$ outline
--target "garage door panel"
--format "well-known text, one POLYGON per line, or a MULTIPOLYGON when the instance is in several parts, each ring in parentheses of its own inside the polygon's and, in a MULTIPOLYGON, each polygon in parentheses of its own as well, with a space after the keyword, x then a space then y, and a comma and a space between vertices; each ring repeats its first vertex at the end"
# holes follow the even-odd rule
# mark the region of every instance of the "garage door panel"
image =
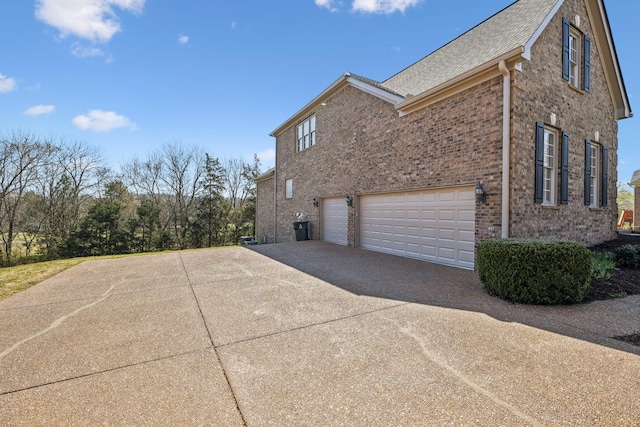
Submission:
POLYGON ((347 218, 348 208, 344 199, 345 198, 329 198, 323 200, 322 206, 323 210, 322 223, 322 237, 324 241, 347 246, 347 230, 348 222, 347 218))
POLYGON ((460 189, 430 190, 419 192, 413 192, 364 196, 360 197, 361 247, 368 249, 411 257, 470 269, 474 268, 475 248, 475 195, 473 187, 460 189), (375 229, 380 231, 375 235, 370 231, 375 229))

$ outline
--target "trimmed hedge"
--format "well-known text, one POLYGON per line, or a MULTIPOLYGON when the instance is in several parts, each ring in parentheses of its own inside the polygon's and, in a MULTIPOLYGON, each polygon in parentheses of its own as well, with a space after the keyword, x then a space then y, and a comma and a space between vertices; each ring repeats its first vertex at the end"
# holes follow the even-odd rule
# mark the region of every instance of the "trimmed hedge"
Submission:
POLYGON ((477 250, 477 261, 479 277, 488 293, 510 301, 529 304, 563 304, 580 302, 590 290, 592 254, 586 247, 576 243, 564 241, 521 239, 494 239, 481 242, 477 250))
POLYGON ((640 245, 624 245, 615 249, 614 257, 616 262, 618 266, 634 269, 640 268, 640 245))

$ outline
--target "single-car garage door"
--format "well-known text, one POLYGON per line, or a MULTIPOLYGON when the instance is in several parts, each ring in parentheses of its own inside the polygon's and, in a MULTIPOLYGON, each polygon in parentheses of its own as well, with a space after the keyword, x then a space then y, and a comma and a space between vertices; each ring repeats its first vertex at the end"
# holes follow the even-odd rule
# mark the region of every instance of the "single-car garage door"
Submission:
POLYGON ((473 187, 466 187, 364 196, 360 196, 360 246, 366 249, 420 259, 468 269, 474 269, 475 231, 475 193, 473 187))
POLYGON ((348 215, 348 208, 344 198, 340 197, 341 198, 327 198, 322 200, 322 221, 321 225, 322 229, 322 240, 328 242, 346 246, 348 243, 347 237, 348 215))

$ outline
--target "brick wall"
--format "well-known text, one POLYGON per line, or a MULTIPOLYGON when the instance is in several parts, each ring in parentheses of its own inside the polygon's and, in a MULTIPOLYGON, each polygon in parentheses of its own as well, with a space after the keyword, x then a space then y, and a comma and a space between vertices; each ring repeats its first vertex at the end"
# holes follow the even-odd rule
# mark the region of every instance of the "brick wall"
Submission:
POLYGON ((294 239, 291 223, 295 220, 295 213, 304 213, 312 223, 313 238, 319 238, 320 208, 313 207, 312 198, 356 196, 354 206, 349 209, 349 245, 355 245, 356 214, 358 207, 357 195, 476 184, 482 182, 487 192, 487 205, 477 205, 478 237, 500 236, 502 78, 498 77, 416 112, 400 118, 393 105, 352 87, 347 87, 316 110, 317 145, 298 153, 295 152, 295 135, 293 127, 277 137, 277 241, 290 241, 294 239), (284 199, 285 179, 293 179, 293 199, 284 199), (497 227, 489 233, 489 227, 497 227))
POLYGON ((523 72, 514 71, 512 122, 512 202, 511 233, 513 237, 538 237, 567 239, 591 245, 616 238, 617 123, 614 119, 614 109, 609 93, 597 47, 588 18, 587 11, 582 0, 567 0, 532 47, 532 60, 522 62, 523 72), (569 132, 569 204, 550 208, 534 203, 535 141, 535 124, 537 120, 551 126, 551 113, 557 116, 557 130, 569 132), (562 17, 574 22, 576 14, 580 16, 580 29, 591 38, 591 93, 583 92, 570 87, 562 77, 562 17), (608 187, 608 206, 595 209, 584 206, 585 139, 593 140, 596 130, 600 135, 600 144, 609 148, 608 187))
POLYGON ((256 218, 256 224, 255 239, 262 243, 266 240, 267 243, 272 243, 275 241, 274 218, 275 213, 274 186, 274 179, 272 176, 271 178, 257 182, 256 218))
MULTIPOLYGON (((355 245, 358 204, 357 195, 467 185, 482 183, 487 193, 487 204, 476 204, 476 242, 501 235, 502 126, 502 75, 401 118, 391 104, 352 87, 343 89, 315 111, 317 145, 296 154, 295 127, 285 130, 276 139, 277 162, 276 195, 276 238, 278 242, 295 240, 292 224, 298 214, 303 214, 310 220, 314 238, 320 238, 320 209, 312 205, 313 198, 354 196, 354 207, 349 209, 349 245, 355 245), (284 193, 286 179, 293 179, 293 198, 285 200, 284 193)), ((616 236, 617 126, 598 51, 583 0, 567 0, 534 45, 531 61, 522 61, 522 71, 513 71, 511 149, 510 236, 515 237, 563 238, 593 245, 616 236), (570 132, 569 181, 569 205, 550 208, 534 203, 535 123, 539 121, 549 124, 551 113, 556 114, 558 130, 570 132), (591 37, 591 93, 584 93, 569 87, 562 77, 562 16, 572 19, 576 14, 581 17, 581 30, 591 37), (585 207, 583 201, 584 139, 594 139, 595 130, 600 134, 600 143, 609 148, 608 207, 594 209, 585 207)))

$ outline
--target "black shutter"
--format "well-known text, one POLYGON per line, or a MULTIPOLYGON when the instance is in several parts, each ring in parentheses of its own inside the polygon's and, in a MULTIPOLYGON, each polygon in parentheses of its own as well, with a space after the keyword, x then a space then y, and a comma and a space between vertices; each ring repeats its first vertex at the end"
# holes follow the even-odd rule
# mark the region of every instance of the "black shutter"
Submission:
POLYGON ((585 142, 585 164, 584 187, 584 204, 589 207, 591 203, 590 196, 590 190, 591 168, 591 141, 587 139, 585 142))
POLYGON ((584 38, 584 71, 583 88, 586 92, 590 92, 590 53, 591 49, 590 45, 591 43, 589 37, 585 35, 584 38))
POLYGON ((536 123, 535 148, 535 157, 536 161, 535 168, 535 182, 534 199, 536 203, 543 203, 543 188, 544 166, 544 124, 539 122, 536 123))
POLYGON ((562 75, 565 80, 569 81, 569 67, 570 69, 569 60, 570 56, 569 49, 569 45, 570 25, 569 21, 565 18, 563 18, 563 45, 562 68, 562 75))
POLYGON ((608 148, 603 146, 602 155, 602 206, 608 206, 608 148))
POLYGON ((562 132, 562 144, 561 167, 561 204, 566 205, 568 204, 568 174, 569 152, 569 134, 566 132, 562 132))

